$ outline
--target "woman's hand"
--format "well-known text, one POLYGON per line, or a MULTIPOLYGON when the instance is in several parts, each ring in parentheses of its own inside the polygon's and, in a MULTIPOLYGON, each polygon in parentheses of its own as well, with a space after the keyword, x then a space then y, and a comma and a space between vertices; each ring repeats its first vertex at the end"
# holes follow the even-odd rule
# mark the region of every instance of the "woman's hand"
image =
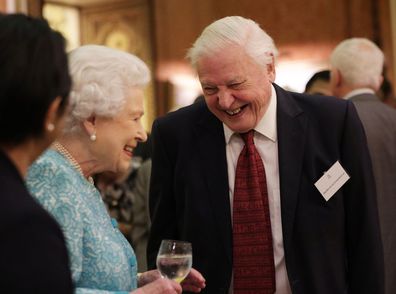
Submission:
POLYGON ((148 283, 144 286, 130 293, 133 294, 181 294, 182 290, 181 286, 177 283, 171 280, 163 278, 160 278, 150 283, 148 283))
POLYGON ((138 276, 138 287, 142 287, 149 283, 161 278, 161 276, 158 270, 151 270, 143 273, 140 273, 138 276))
POLYGON ((206 286, 204 277, 201 274, 201 273, 196 270, 192 268, 190 272, 186 278, 182 281, 181 285, 183 289, 183 291, 188 291, 198 293, 206 286))

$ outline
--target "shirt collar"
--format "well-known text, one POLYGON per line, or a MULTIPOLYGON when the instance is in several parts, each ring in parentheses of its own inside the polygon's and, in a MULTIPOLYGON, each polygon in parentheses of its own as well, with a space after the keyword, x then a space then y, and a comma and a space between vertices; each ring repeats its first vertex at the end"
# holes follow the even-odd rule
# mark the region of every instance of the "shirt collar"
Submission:
MULTIPOLYGON (((254 129, 257 132, 266 137, 275 143, 277 140, 277 128, 276 119, 277 99, 277 95, 274 87, 271 84, 271 95, 269 105, 264 115, 254 129)), ((225 136, 226 144, 230 143, 231 138, 234 133, 228 126, 223 123, 223 127, 225 136)))
POLYGON ((353 90, 352 91, 346 94, 343 98, 345 99, 349 99, 354 96, 362 94, 375 94, 375 91, 369 88, 361 88, 353 90))

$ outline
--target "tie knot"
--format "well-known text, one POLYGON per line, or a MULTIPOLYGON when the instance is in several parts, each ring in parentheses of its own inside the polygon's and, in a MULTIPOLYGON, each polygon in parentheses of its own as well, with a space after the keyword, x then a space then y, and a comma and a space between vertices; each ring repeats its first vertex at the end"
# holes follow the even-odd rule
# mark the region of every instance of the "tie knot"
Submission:
POLYGON ((240 135, 244 141, 245 143, 245 145, 250 146, 254 145, 254 139, 253 141, 254 134, 254 130, 251 130, 245 133, 240 133, 240 135))

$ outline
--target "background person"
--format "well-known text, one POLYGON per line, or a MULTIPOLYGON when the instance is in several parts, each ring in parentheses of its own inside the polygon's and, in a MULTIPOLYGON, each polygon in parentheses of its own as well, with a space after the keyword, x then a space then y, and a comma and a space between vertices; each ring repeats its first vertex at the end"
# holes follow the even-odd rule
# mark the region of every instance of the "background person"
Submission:
POLYGON ((25 186, 24 179, 29 166, 55 139, 63 125, 63 117, 66 107, 71 82, 68 70, 64 39, 59 33, 52 31, 46 21, 18 14, 8 15, 0 14, 0 204, 0 288, 2 293, 74 293, 64 237, 57 223, 31 196, 25 186))
POLYGON ((139 271, 147 271, 147 259, 146 255, 147 251, 147 245, 150 228, 149 205, 148 203, 151 168, 152 163, 151 158, 147 158, 139 168, 135 180, 134 187, 132 191, 134 201, 132 206, 133 216, 133 221, 131 235, 131 240, 135 250, 138 262, 138 267, 139 271))
POLYGON ((363 124, 367 139, 372 162, 375 179, 385 261, 385 293, 391 294, 396 292, 396 195, 396 110, 383 103, 375 94, 379 89, 383 79, 382 72, 384 61, 383 52, 370 40, 363 38, 352 38, 343 41, 334 49, 330 58, 331 68, 331 80, 332 90, 335 96, 352 101, 363 124))
POLYGON ((148 190, 150 171, 151 166, 146 165, 146 161, 150 161, 151 143, 149 134, 147 134, 147 141, 139 143, 134 150, 131 164, 129 170, 120 174, 108 172, 97 174, 94 176, 95 185, 99 190, 110 216, 116 219, 120 230, 131 244, 134 250, 138 263, 138 272, 147 271, 146 258, 146 252, 147 240, 149 229, 149 218, 148 207, 145 203, 148 198, 148 190), (144 164, 144 171, 140 172, 139 171, 144 164))
POLYGON ((323 71, 316 72, 308 81, 306 85, 304 93, 308 94, 317 95, 323 95, 330 96, 332 95, 330 85, 330 71, 328 70, 321 70, 323 71))
MULTIPOLYGON (((362 125, 351 102, 324 96, 322 100, 312 96, 287 92, 275 84, 274 60, 277 52, 272 40, 254 21, 233 15, 216 21, 205 29, 188 53, 191 63, 197 70, 204 94, 206 103, 197 103, 157 119, 152 127, 153 148, 150 193, 150 211, 152 223, 148 247, 148 261, 150 269, 155 267, 155 258, 162 239, 167 238, 183 239, 191 242, 194 250, 194 266, 205 276, 207 286, 202 293, 213 293, 342 294, 383 293, 383 257, 374 183, 370 159, 362 125), (338 161, 350 178, 329 198, 315 187, 315 183, 338 161)), ((346 174, 341 171, 335 178, 346 174)))
MULTIPOLYGON (((28 183, 30 189, 36 198, 59 222, 66 237, 71 263, 72 274, 77 293, 152 293, 181 293, 182 289, 180 285, 170 280, 161 278, 158 271, 147 272, 138 277, 136 260, 133 250, 118 228, 115 220, 110 219, 99 193, 91 181, 92 175, 107 171, 117 173, 121 173, 129 168, 133 152, 138 143, 146 140, 146 134, 141 123, 141 118, 144 114, 143 101, 143 89, 149 81, 149 70, 142 60, 130 54, 101 46, 87 45, 70 52, 70 70, 73 81, 73 85, 70 97, 72 110, 67 118, 63 136, 29 170, 28 183)), ((193 270, 183 283, 183 287, 196 291, 204 286, 204 279, 197 271, 193 270)))

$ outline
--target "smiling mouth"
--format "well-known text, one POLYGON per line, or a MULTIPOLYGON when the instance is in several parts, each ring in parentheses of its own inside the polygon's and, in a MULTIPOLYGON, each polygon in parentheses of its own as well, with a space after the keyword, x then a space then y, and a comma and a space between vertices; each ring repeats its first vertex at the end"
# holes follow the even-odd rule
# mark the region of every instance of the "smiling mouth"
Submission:
POLYGON ((242 112, 242 110, 248 105, 244 105, 244 106, 237 108, 233 110, 225 110, 226 113, 231 116, 234 116, 242 112))
POLYGON ((125 150, 127 154, 132 157, 133 153, 133 150, 134 148, 128 145, 127 144, 124 148, 124 152, 125 150))

